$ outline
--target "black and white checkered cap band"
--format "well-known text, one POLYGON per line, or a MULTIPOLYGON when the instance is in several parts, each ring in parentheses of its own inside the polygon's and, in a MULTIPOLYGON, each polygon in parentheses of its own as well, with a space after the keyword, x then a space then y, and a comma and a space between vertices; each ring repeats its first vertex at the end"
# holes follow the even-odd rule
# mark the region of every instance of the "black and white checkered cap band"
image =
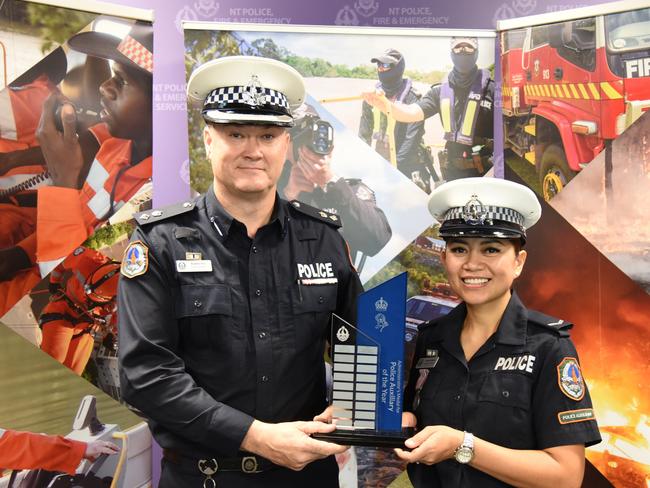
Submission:
MULTIPOLYGON (((232 104, 244 104, 254 106, 250 102, 250 87, 246 86, 232 86, 230 87, 223 87, 217 88, 208 93, 204 103, 204 109, 215 109, 213 108, 223 109, 232 104)), ((261 98, 263 95, 266 106, 281 108, 283 111, 290 112, 289 102, 283 93, 269 88, 260 87, 257 92, 261 98)))
MULTIPOLYGON (((509 222, 524 227, 524 217, 518 212, 510 208, 500 207, 496 206, 482 205, 480 216, 483 222, 490 220, 495 221, 495 220, 509 222)), ((465 216, 466 207, 455 207, 448 210, 445 215, 444 220, 462 220, 471 225, 477 225, 481 222, 469 222, 465 216)))

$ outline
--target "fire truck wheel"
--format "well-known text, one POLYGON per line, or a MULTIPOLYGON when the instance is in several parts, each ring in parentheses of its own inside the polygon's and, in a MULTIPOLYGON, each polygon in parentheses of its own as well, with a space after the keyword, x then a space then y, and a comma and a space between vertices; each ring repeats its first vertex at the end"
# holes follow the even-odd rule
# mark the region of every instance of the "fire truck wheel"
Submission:
POLYGON ((539 175, 543 194, 545 201, 549 201, 562 190, 575 174, 569 167, 563 149, 557 145, 549 145, 545 150, 541 159, 539 175))

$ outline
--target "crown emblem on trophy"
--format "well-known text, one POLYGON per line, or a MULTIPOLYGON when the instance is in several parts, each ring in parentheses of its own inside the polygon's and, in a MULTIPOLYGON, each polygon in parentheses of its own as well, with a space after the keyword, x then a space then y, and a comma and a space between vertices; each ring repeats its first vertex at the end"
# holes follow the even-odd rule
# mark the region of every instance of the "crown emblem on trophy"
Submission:
POLYGON ((247 104, 253 106, 260 106, 266 104, 266 99, 263 88, 259 79, 257 75, 252 75, 251 79, 248 85, 246 86, 242 96, 242 100, 247 104))
POLYGON ((482 225, 486 223, 492 226, 492 220, 486 218, 488 213, 488 208, 484 206, 478 198, 476 194, 473 194, 468 202, 464 205, 462 215, 463 220, 468 224, 473 225, 482 225))
POLYGON ((375 310, 378 312, 386 312, 388 308, 388 302, 381 297, 380 298, 380 299, 375 302, 375 310))

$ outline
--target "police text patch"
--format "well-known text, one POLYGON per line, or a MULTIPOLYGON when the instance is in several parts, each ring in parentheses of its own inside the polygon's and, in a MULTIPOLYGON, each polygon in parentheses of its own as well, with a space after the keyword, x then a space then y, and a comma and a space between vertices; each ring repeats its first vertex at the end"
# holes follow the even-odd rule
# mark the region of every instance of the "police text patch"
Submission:
POLYGON ((558 414, 558 419, 561 424, 565 424, 586 421, 596 419, 592 408, 588 408, 586 409, 582 409, 560 412, 558 414))
POLYGON ((334 284, 338 282, 338 280, 334 273, 331 262, 323 263, 297 264, 298 276, 299 282, 304 285, 330 284, 334 284))
POLYGON ((585 385, 577 359, 572 357, 565 357, 557 367, 558 375, 558 383, 561 390, 566 396, 574 400, 579 401, 584 397, 585 391, 585 385))
POLYGON ((495 371, 524 371, 529 373, 533 373, 534 364, 536 357, 532 355, 523 355, 521 356, 503 357, 499 357, 494 368, 495 371))
POLYGON ((124 254, 124 257, 121 264, 121 271, 122 275, 128 278, 132 278, 146 273, 148 266, 148 248, 145 244, 138 240, 129 244, 124 254))

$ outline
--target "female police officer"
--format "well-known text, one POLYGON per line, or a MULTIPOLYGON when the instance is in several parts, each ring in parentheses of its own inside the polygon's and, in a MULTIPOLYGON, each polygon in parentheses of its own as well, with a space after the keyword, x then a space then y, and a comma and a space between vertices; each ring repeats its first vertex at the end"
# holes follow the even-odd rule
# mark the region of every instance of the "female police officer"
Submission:
POLYGON ((526 309, 512 289, 513 280, 520 275, 526 259, 526 251, 522 250, 528 228, 540 218, 541 209, 536 197, 528 188, 509 181, 489 178, 467 178, 442 185, 431 196, 428 209, 442 224, 438 233, 448 242, 442 260, 451 286, 464 301, 447 316, 421 326, 409 383, 405 393, 405 410, 412 408, 413 413, 405 413, 405 424, 419 427, 419 432, 405 443, 412 451, 396 450, 397 456, 409 462, 409 475, 415 487, 499 487, 513 485, 531 487, 580 487, 584 470, 584 447, 601 441, 590 399, 568 331, 572 324, 526 309))

